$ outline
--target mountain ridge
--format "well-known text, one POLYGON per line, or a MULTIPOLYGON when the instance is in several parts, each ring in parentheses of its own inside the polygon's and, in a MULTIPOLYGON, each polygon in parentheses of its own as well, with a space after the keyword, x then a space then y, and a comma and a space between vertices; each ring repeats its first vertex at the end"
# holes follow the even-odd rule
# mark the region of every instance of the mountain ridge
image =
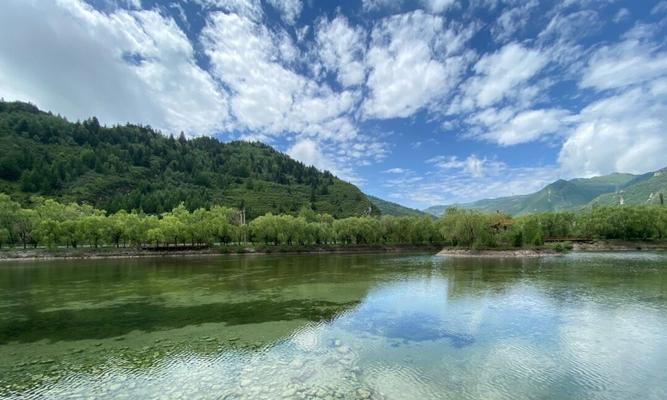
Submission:
POLYGON ((660 200, 659 194, 663 192, 663 199, 667 193, 667 167, 659 170, 637 175, 633 174, 616 172, 611 174, 586 178, 575 178, 568 180, 560 179, 553 182, 536 192, 528 194, 478 200, 474 202, 448 205, 439 205, 430 207, 422 211, 438 216, 450 207, 457 207, 488 212, 500 211, 512 215, 522 215, 539 212, 554 211, 576 211, 597 204, 603 205, 618 204, 657 204, 660 200))

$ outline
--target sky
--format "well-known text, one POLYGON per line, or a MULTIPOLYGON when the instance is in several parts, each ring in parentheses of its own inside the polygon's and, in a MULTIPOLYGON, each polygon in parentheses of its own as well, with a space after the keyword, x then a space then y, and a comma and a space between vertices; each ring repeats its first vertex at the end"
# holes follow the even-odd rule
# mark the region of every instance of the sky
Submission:
POLYGON ((0 97, 30 102, 74 121, 94 116, 107 125, 130 123, 150 125, 166 134, 207 135, 222 140, 260 140, 309 165, 329 170, 370 194, 416 208, 533 192, 555 180, 620 172, 643 173, 667 166, 667 0, 574 0, 552 1, 522 0, 360 0, 356 1, 276 0, 185 0, 170 2, 150 0, 3 0, 0 9, 0 97))

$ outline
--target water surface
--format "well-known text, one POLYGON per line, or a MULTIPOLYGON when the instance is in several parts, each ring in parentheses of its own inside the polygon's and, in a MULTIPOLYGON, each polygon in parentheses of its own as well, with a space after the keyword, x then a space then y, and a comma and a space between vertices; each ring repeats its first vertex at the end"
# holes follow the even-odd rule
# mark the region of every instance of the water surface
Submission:
POLYGON ((644 253, 576 254, 551 259, 452 259, 423 255, 330 255, 61 261, 0 263, 0 397, 4 398, 251 399, 308 398, 339 399, 667 399, 667 255, 644 253))

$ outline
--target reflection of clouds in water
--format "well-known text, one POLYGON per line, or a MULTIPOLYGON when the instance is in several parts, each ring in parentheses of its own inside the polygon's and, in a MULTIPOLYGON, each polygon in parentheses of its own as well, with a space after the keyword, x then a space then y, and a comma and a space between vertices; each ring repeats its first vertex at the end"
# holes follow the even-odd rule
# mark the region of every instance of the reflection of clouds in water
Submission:
POLYGON ((370 291, 356 307, 347 310, 329 321, 309 324, 275 343, 260 350, 233 350, 228 347, 209 357, 192 354, 173 355, 151 369, 132 371, 112 366, 102 375, 81 375, 42 389, 41 397, 61 398, 66 393, 121 398, 237 398, 241 399, 312 398, 455 399, 538 398, 627 398, 658 399, 667 398, 665 391, 667 356, 666 316, 663 303, 649 304, 636 301, 626 294, 621 296, 627 305, 617 308, 604 302, 611 300, 609 289, 597 290, 592 286, 586 296, 573 295, 572 284, 566 287, 529 280, 518 281, 501 291, 494 290, 495 285, 478 285, 473 292, 451 296, 453 285, 451 278, 440 271, 428 271, 422 275, 379 285, 370 291))
MULTIPOLYGON (((458 313, 448 313, 448 281, 439 277, 414 279, 380 287, 370 292, 361 304, 356 308, 354 313, 339 319, 338 323, 347 329, 356 330, 391 339, 399 339, 407 341, 418 341, 448 339, 453 346, 460 347, 469 345, 474 342, 474 337, 466 331, 460 331, 466 324, 454 317, 458 313)), ((466 315, 462 315, 464 319, 468 319, 466 315)))

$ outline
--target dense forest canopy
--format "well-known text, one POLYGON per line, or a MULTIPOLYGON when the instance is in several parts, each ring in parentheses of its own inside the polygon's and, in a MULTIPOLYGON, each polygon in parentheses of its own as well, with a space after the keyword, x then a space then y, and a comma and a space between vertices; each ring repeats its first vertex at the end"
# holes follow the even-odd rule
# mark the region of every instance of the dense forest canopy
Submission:
POLYGON ((41 111, 31 104, 1 101, 0 106, 0 175, 0 191, 7 193, 24 205, 29 205, 31 196, 38 195, 57 199, 66 203, 73 202, 88 204, 112 213, 121 210, 140 210, 146 213, 157 214, 172 210, 182 202, 187 210, 216 205, 245 209, 249 219, 269 212, 295 214, 303 207, 338 217, 378 214, 378 210, 358 188, 312 166, 307 166, 263 144, 237 141, 226 143, 207 137, 188 139, 182 134, 177 138, 163 135, 147 126, 131 125, 104 127, 94 117, 81 122, 69 122, 64 118, 41 111))

